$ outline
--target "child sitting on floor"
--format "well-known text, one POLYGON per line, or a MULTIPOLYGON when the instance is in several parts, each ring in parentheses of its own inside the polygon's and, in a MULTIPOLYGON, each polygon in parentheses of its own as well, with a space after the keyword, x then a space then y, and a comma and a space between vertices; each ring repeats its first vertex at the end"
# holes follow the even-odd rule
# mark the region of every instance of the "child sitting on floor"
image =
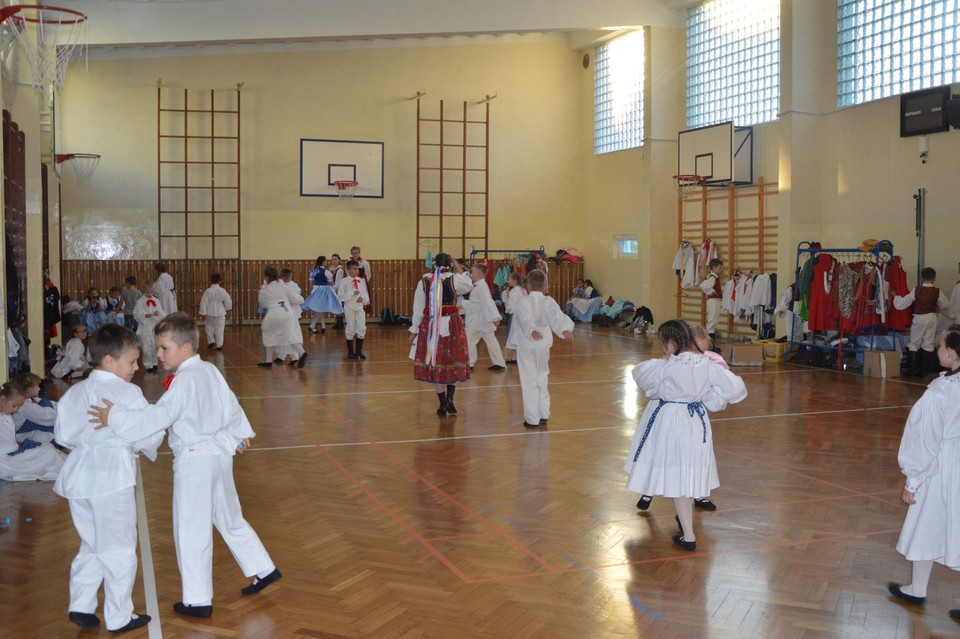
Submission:
POLYGON ((57 417, 57 404, 51 400, 39 398, 42 379, 34 373, 26 372, 17 376, 12 382, 23 392, 25 400, 22 406, 13 416, 16 427, 16 434, 17 440, 22 446, 24 441, 29 440, 39 443, 51 443, 54 438, 53 432, 57 417))
POLYGON ((90 367, 87 359, 85 342, 87 335, 87 328, 85 324, 79 323, 73 326, 73 336, 68 342, 60 359, 51 370, 51 374, 58 379, 66 379, 81 378, 90 367))

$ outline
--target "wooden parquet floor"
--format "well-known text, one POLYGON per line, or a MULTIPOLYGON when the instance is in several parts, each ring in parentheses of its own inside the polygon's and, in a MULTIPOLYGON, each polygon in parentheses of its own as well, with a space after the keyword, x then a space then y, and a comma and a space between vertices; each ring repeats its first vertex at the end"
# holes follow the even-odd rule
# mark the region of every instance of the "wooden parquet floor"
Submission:
MULTIPOLYGON (((226 350, 202 355, 221 367, 259 433, 252 449, 236 460, 235 475, 246 514, 285 575, 281 582, 255 597, 239 595, 246 582, 223 543, 216 536, 214 617, 189 621, 171 612, 181 593, 171 534, 171 456, 142 464, 160 621, 126 636, 180 639, 511 638, 909 638, 960 636, 946 610, 960 606, 960 576, 935 566, 926 610, 911 610, 893 601, 886 592, 887 580, 909 581, 909 564, 893 550, 906 508, 898 501, 902 480, 895 460, 905 417, 924 385, 786 365, 741 369, 751 394, 746 401, 712 417, 722 487, 713 494, 720 510, 696 513, 698 551, 681 552, 670 542, 675 530, 672 500, 656 499, 648 512, 635 510, 637 496, 626 491, 621 466, 644 403, 630 376, 630 367, 658 350, 652 338, 578 325, 573 343, 557 342, 551 361, 552 418, 540 431, 525 431, 516 368, 493 374, 481 358, 473 380, 456 392, 459 417, 437 418, 433 388, 413 381, 403 328, 371 326, 365 348, 371 358, 361 363, 343 362, 343 334, 307 335, 308 367, 259 369, 259 332, 254 328, 228 330, 226 350)), ((52 494, 50 482, 0 486, 0 516, 13 520, 0 535, 0 638, 108 637, 106 630, 80 631, 66 620, 69 566, 78 544, 65 501, 52 494)), ((161 376, 137 374, 149 399, 159 397, 161 376)), ((136 610, 145 610, 144 587, 137 581, 136 610)))

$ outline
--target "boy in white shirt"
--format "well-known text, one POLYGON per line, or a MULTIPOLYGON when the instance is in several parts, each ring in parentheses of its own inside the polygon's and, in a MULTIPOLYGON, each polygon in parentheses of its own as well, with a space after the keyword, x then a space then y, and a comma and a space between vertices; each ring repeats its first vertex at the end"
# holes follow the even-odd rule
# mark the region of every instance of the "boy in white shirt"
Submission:
POLYGON ((473 282, 473 288, 469 295, 469 299, 465 301, 465 327, 468 344, 469 361, 471 369, 475 366, 478 356, 477 346, 479 341, 483 339, 492 362, 491 371, 505 371, 506 367, 503 355, 495 332, 500 323, 501 316, 491 296, 486 280, 487 266, 483 264, 475 264, 470 269, 470 277, 473 282))
POLYGON ((347 345, 348 359, 358 359, 365 360, 366 356, 362 350, 366 330, 364 306, 370 303, 366 280, 359 276, 359 263, 354 260, 349 260, 346 265, 347 275, 340 280, 336 287, 336 294, 343 304, 346 325, 345 334, 347 345), (356 338, 356 344, 354 347, 354 338, 356 338))
POLYGON ((546 424, 550 414, 550 400, 548 385, 550 349, 553 343, 552 332, 564 339, 572 339, 574 323, 552 298, 544 296, 546 277, 541 270, 531 270, 527 278, 528 295, 520 299, 514 308, 514 322, 518 323, 517 356, 524 410, 524 427, 533 428, 546 424))
POLYGON ((214 273, 210 276, 211 286, 202 294, 199 310, 199 315, 204 322, 207 339, 207 350, 217 349, 222 351, 225 320, 226 313, 232 310, 232 300, 230 294, 220 287, 221 277, 219 273, 214 273))
MULTIPOLYGON (((706 330, 715 345, 717 344, 717 331, 722 303, 723 295, 720 279, 723 262, 717 258, 712 258, 709 263, 710 274, 699 284, 700 288, 707 298, 706 303, 707 318, 706 323, 706 330)), ((718 348, 714 346, 712 350, 719 352, 718 348)))
POLYGON ((116 324, 105 324, 91 335, 88 345, 95 369, 87 379, 71 387, 62 398, 54 432, 57 442, 71 449, 54 485, 54 491, 68 500, 73 521, 81 540, 80 549, 71 566, 69 620, 82 628, 99 627, 100 621, 95 614, 100 584, 104 586, 104 617, 108 631, 115 633, 124 632, 146 625, 152 619, 147 615, 134 613, 132 594, 137 572, 137 518, 135 496, 138 450, 153 461, 163 437, 162 431, 134 443, 125 441, 109 430, 96 430, 87 415, 88 407, 105 399, 130 408, 146 408, 147 403, 139 387, 129 383, 135 373, 140 354, 139 339, 131 330, 116 324))
POLYGON ((167 390, 157 403, 138 410, 105 402, 103 407, 90 407, 95 420, 126 441, 134 441, 170 429, 168 442, 174 454, 173 525, 178 564, 182 581, 182 601, 174 603, 173 610, 181 615, 204 618, 212 616, 213 582, 212 578, 213 526, 217 528, 245 576, 254 578, 253 583, 240 590, 244 596, 258 593, 282 577, 254 530, 243 516, 233 477, 233 457, 250 446, 249 441, 255 434, 237 399, 216 367, 198 356, 199 333, 196 323, 185 314, 175 313, 164 318, 154 329, 160 363, 172 373, 165 383, 167 390))
POLYGON ((157 373, 157 347, 154 340, 153 329, 166 313, 161 301, 155 294, 154 282, 149 280, 144 282, 143 295, 137 300, 134 312, 134 317, 137 324, 136 334, 141 338, 141 348, 144 368, 147 373, 157 373))

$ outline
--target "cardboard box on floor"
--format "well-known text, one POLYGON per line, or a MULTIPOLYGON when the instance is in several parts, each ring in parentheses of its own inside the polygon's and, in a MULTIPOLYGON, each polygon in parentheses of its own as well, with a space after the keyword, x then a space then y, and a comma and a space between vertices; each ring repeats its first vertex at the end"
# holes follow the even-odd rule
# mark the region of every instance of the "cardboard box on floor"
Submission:
POLYGON ((762 345, 758 344, 744 344, 737 343, 725 345, 722 350, 724 358, 730 366, 761 366, 764 358, 764 350, 762 345))
POLYGON ((899 352, 895 351, 864 351, 864 360, 863 375, 867 377, 884 378, 900 378, 900 362, 901 356, 899 352))

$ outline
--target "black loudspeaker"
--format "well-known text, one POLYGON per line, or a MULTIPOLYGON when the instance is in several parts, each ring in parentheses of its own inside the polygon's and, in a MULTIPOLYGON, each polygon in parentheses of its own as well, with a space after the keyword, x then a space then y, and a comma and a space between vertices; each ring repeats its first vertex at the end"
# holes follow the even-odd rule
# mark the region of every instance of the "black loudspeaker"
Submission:
POLYGON ((954 94, 951 99, 946 101, 944 105, 945 116, 950 127, 956 129, 960 129, 960 96, 954 94))

